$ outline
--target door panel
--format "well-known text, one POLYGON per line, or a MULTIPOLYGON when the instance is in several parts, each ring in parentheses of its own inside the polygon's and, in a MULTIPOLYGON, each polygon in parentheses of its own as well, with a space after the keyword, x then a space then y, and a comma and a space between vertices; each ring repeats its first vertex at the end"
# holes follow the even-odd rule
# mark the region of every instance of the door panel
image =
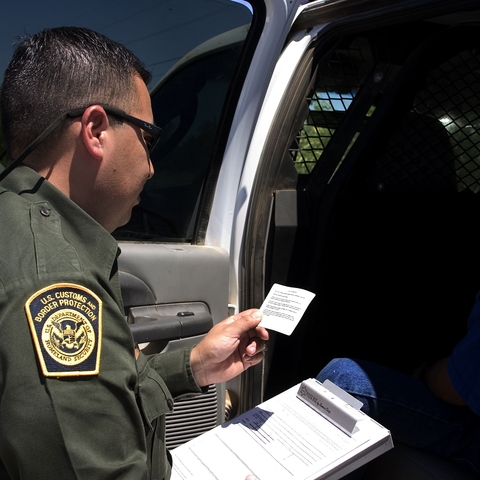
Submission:
MULTIPOLYGON (((153 244, 120 242, 119 270, 126 317, 136 340, 146 355, 195 345, 211 327, 228 316, 228 282, 229 260, 227 253, 224 249, 202 246, 153 244)), ((226 384, 211 385, 207 393, 192 399, 176 401, 173 413, 167 415, 167 447, 171 449, 223 422, 225 417, 226 384)))
MULTIPOLYGON (((227 252, 220 248, 204 246, 155 244, 131 242, 120 242, 121 254, 119 258, 119 270, 142 280, 149 289, 152 296, 151 300, 156 304, 193 302, 203 300, 207 305, 216 323, 226 317, 227 311, 228 285, 227 281, 229 261, 227 252)), ((128 307, 143 305, 137 302, 124 305, 128 307)), ((134 299, 127 296, 125 300, 134 301, 134 299)))

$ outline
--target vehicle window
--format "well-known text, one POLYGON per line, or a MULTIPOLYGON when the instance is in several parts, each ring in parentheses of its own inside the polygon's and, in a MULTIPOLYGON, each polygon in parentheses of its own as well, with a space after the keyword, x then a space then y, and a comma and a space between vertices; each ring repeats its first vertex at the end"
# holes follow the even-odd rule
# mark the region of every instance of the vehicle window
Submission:
MULTIPOLYGON (((219 125, 222 120, 224 105, 236 74, 242 49, 252 21, 253 9, 248 2, 241 0, 149 0, 139 3, 123 0, 113 3, 109 0, 92 1, 88 0, 80 4, 58 0, 27 0, 21 3, 10 2, 2 8, 2 17, 5 21, 0 32, 0 68, 2 76, 13 51, 14 38, 52 26, 72 25, 92 28, 127 46, 144 62, 153 75, 150 86, 154 109, 155 122, 164 129, 163 137, 152 157, 156 173, 153 179, 147 183, 141 202, 135 209, 130 223, 115 233, 118 239, 154 239, 168 241, 189 241, 195 218, 195 212, 204 179, 207 173, 219 125)), ((0 156, 5 151, 0 137, 0 156)), ((6 157, 2 156, 0 170, 6 162, 6 157)))
MULTIPOLYGON (((117 239, 142 238, 165 241, 189 242, 192 236, 202 188, 209 171, 224 108, 242 50, 243 44, 249 29, 249 24, 244 24, 215 37, 191 52, 170 71, 152 91, 152 104, 156 123, 164 129, 161 140, 151 156, 155 171, 154 177, 147 182, 141 196, 141 203, 134 209, 130 223, 116 232, 117 239)), ((244 16, 240 16, 242 22, 249 19, 244 16)))

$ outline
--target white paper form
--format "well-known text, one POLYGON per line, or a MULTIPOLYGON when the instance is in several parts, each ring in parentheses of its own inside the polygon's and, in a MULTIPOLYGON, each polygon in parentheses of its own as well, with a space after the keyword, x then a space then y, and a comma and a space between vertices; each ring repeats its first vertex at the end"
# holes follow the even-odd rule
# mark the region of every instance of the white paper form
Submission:
POLYGON ((357 411, 358 419, 356 430, 352 436, 347 435, 297 397, 298 385, 297 385, 231 421, 196 438, 172 451, 173 461, 172 480, 244 480, 248 474, 253 474, 260 480, 309 480, 323 478, 339 478, 343 475, 330 476, 341 464, 354 457, 360 450, 368 448, 368 444, 389 437, 389 432, 361 412, 357 411))
POLYGON ((315 296, 315 294, 306 290, 298 288, 285 286, 278 284, 274 284, 268 294, 259 310, 263 313, 263 318, 259 326, 282 333, 289 336, 293 331, 302 317, 307 307, 315 296))

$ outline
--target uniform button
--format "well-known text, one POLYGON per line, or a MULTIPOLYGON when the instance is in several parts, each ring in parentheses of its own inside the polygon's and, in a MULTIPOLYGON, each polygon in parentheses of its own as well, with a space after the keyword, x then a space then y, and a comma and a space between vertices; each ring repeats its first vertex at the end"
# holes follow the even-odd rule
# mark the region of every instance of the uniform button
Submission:
POLYGON ((173 410, 174 405, 174 401, 170 398, 167 399, 167 404, 170 410, 173 410))
POLYGON ((45 217, 49 217, 51 213, 51 210, 45 207, 42 207, 40 210, 41 215, 43 215, 45 217))

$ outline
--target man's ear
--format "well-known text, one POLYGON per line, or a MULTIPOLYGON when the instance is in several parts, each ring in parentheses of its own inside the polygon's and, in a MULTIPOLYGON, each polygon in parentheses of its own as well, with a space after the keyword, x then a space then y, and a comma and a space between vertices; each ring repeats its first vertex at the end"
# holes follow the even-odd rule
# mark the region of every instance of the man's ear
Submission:
POLYGON ((86 109, 82 116, 81 123, 81 137, 86 148, 90 155, 98 160, 102 159, 110 136, 109 123, 108 117, 104 109, 98 105, 92 105, 86 109))

